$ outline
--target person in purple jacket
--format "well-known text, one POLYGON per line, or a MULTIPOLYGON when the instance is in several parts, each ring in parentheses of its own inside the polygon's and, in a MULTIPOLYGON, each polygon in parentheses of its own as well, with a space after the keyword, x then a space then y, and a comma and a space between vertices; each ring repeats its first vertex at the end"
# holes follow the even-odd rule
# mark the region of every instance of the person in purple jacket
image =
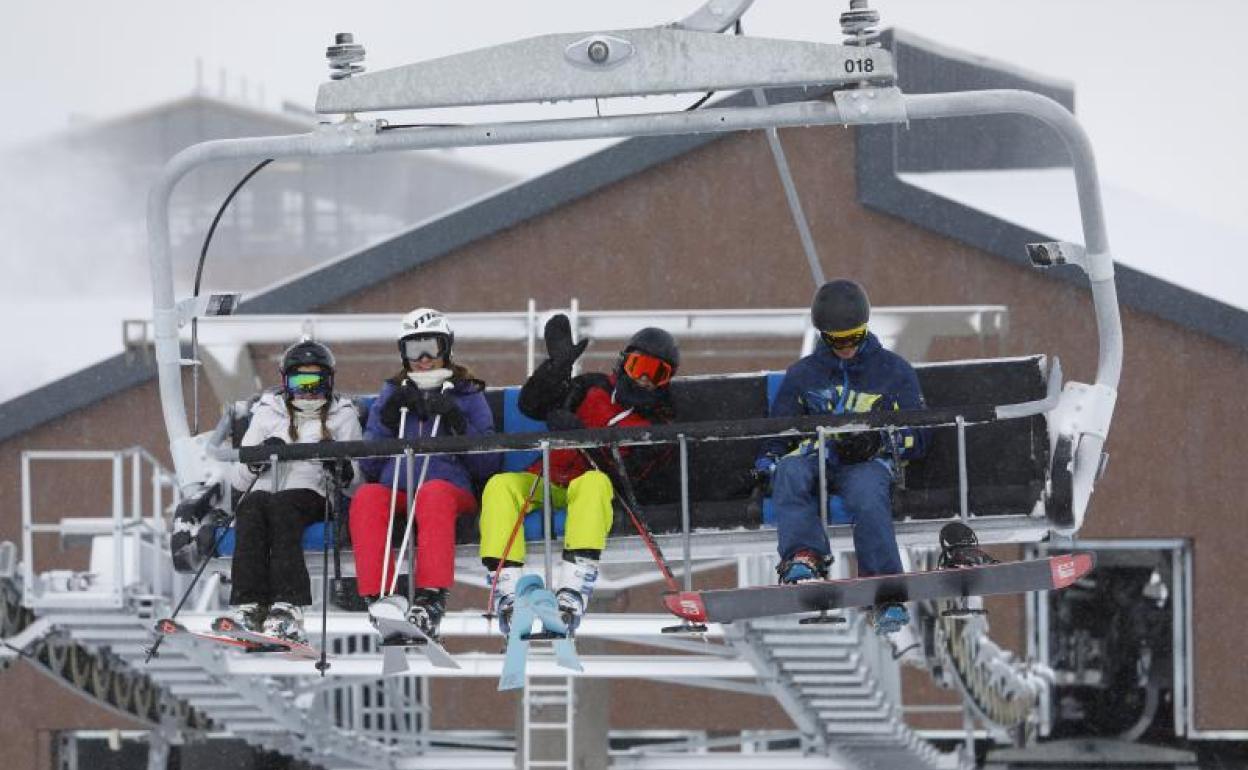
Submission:
MULTIPOLYGON (((387 595, 394 584, 395 566, 393 552, 386 552, 388 527, 396 521, 390 546, 398 547, 403 535, 411 492, 407 487, 405 463, 394 457, 367 458, 358 462, 367 481, 352 498, 349 523, 356 565, 358 593, 371 601, 370 612, 374 617, 403 617, 436 638, 454 576, 455 523, 459 516, 477 513, 478 491, 501 466, 501 456, 495 452, 457 455, 431 455, 416 460, 412 483, 420 486, 415 492, 415 600, 408 608, 406 598, 387 595), (421 468, 427 462, 423 483, 419 483, 421 468), (382 586, 383 560, 386 586, 382 586)), ((466 367, 452 361, 454 334, 444 314, 436 310, 421 307, 404 316, 398 341, 404 369, 386 382, 370 409, 364 433, 365 440, 397 437, 416 438, 437 435, 483 436, 494 433, 494 418, 484 395, 485 383, 474 377, 466 367)))

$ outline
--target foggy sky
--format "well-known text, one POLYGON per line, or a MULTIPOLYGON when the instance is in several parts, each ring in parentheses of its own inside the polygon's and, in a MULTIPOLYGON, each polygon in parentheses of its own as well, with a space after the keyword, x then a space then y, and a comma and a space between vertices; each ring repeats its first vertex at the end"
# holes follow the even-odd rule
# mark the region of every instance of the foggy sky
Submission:
MULTIPOLYGON (((9 61, 21 64, 0 86, 10 119, 0 124, 0 149, 60 129, 82 116, 102 119, 189 93, 199 81, 212 94, 224 87, 228 96, 277 107, 284 99, 311 106, 317 85, 326 78, 323 51, 335 31, 352 31, 368 50, 367 67, 374 70, 546 32, 649 26, 677 19, 698 6, 699 0, 624 0, 614 3, 553 0, 442 3, 383 1, 365 3, 223 0, 193 3, 182 0, 127 0, 123 3, 47 0, 10 7, 3 30, 9 61)), ((1077 114, 1093 140, 1104 180, 1238 227, 1248 213, 1244 176, 1248 169, 1248 103, 1239 76, 1248 71, 1248 49, 1240 40, 1248 15, 1248 3, 1235 0, 911 0, 873 0, 885 22, 934 40, 1076 83, 1077 114)), ((747 35, 839 41, 838 15, 849 3, 832 0, 757 0, 744 19, 747 35)), ((495 163, 524 174, 547 168, 598 144, 460 150, 461 157, 495 163)), ((492 108, 488 115, 504 118, 587 114, 593 105, 492 108)))

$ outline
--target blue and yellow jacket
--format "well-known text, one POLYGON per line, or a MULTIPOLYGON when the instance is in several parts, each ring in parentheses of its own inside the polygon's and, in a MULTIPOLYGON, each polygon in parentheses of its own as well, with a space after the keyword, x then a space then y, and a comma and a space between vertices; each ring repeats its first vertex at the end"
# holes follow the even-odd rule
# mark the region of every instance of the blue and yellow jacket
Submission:
MULTIPOLYGON (((789 367, 770 407, 771 417, 823 414, 864 413, 883 409, 906 410, 926 408, 915 370, 904 358, 884 348, 875 334, 869 334, 854 357, 848 360, 841 360, 821 339, 816 351, 789 367)), ((900 429, 895 432, 894 448, 890 451, 899 460, 915 459, 923 455, 926 431, 919 429, 900 429)), ((765 442, 759 456, 787 454, 793 444, 791 439, 776 437, 765 442)))

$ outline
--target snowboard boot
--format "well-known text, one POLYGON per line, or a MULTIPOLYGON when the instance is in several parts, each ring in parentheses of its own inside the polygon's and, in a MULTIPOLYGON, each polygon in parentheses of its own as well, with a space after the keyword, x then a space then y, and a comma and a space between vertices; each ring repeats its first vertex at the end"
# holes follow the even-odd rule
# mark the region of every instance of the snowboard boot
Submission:
POLYGON ((500 632, 506 637, 510 632, 510 622, 515 601, 517 584, 523 573, 523 568, 516 566, 504 566, 497 574, 497 582, 495 583, 496 572, 492 570, 487 573, 486 584, 488 590, 492 588, 493 599, 491 605, 488 609, 487 617, 497 617, 500 632))
POLYGON ((301 607, 284 602, 276 602, 272 606, 263 624, 262 633, 273 636, 293 644, 307 645, 307 638, 303 624, 303 613, 301 607))
POLYGON ((224 621, 237 628, 256 633, 263 633, 262 629, 265 617, 267 613, 266 608, 257 603, 248 603, 233 606, 228 614, 217 619, 213 624, 214 629, 224 621))
POLYGON ((881 636, 898 632, 909 624, 910 619, 909 614, 904 605, 897 603, 886 603, 875 607, 872 613, 872 622, 876 634, 881 636))
POLYGON ((799 551, 790 559, 781 562, 776 568, 780 584, 795 584, 810 581, 827 579, 832 558, 823 556, 813 551, 804 549, 799 551))
POLYGON ((392 594, 392 595, 379 598, 372 601, 367 608, 370 622, 376 629, 378 619, 385 619, 405 623, 409 608, 408 600, 400 594, 392 594))
POLYGON ((556 597, 562 618, 567 625, 569 638, 574 634, 585 613, 599 575, 598 560, 583 556, 575 556, 573 561, 561 560, 558 576, 556 580, 556 597))
POLYGON ((407 621, 418 628, 433 640, 438 640, 440 624, 445 613, 449 593, 448 589, 430 588, 417 588, 415 597, 406 615, 407 621))
POLYGON ((941 554, 937 564, 939 569, 968 567, 999 563, 997 559, 993 558, 979 548, 977 536, 973 530, 960 522, 951 522, 943 527, 940 533, 941 554))

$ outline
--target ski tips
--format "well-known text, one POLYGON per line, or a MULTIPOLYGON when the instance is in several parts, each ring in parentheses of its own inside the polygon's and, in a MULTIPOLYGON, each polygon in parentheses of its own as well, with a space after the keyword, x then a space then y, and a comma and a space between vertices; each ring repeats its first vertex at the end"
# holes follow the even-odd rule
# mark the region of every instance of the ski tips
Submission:
POLYGON ((1083 552, 1052 557, 1050 563, 1053 588, 1058 589, 1066 588, 1091 571, 1095 565, 1095 554, 1090 552, 1083 552))
POLYGON ((705 622, 707 618, 706 608, 700 595, 696 592, 668 592, 663 594, 663 602, 668 611, 680 618, 697 623, 705 622))

